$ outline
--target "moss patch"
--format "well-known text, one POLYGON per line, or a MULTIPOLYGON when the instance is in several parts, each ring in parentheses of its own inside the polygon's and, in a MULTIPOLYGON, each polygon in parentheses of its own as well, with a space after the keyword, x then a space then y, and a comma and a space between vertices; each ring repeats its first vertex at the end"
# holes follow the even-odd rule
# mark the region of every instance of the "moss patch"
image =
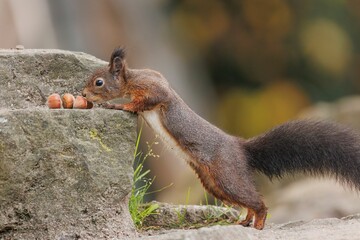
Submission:
POLYGON ((90 138, 94 140, 97 140, 104 151, 109 152, 110 152, 113 150, 110 148, 104 143, 99 135, 97 130, 95 129, 91 129, 89 133, 90 134, 90 138))
POLYGON ((145 218, 141 230, 146 230, 153 229, 151 230, 168 229, 194 229, 207 226, 220 225, 228 225, 235 224, 238 222, 241 215, 238 211, 232 208, 228 207, 221 207, 209 205, 204 206, 188 205, 174 205, 163 203, 156 202, 152 202, 141 206, 145 209, 150 205, 157 204, 157 207, 153 214, 150 215, 145 218))

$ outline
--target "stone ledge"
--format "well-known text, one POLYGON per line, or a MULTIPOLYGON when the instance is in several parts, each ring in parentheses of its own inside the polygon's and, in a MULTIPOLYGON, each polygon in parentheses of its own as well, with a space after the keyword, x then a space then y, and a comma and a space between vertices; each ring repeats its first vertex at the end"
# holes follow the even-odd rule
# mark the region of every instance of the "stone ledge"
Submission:
POLYGON ((136 135, 136 116, 126 112, 101 109, 83 110, 51 110, 44 108, 32 108, 30 109, 11 110, 1 109, 0 115, 0 238, 41 239, 97 239, 134 236, 135 230, 128 209, 128 198, 131 191, 133 172, 132 166, 136 135))
POLYGON ((353 215, 340 219, 333 218, 325 219, 315 219, 311 221, 300 221, 281 224, 268 224, 265 229, 260 231, 253 228, 239 226, 239 225, 220 226, 204 227, 199 229, 185 230, 170 230, 162 231, 160 235, 153 231, 148 233, 149 237, 145 232, 141 238, 142 240, 171 240, 175 239, 198 240, 216 240, 233 239, 252 240, 256 239, 263 240, 292 240, 315 239, 344 240, 355 240, 359 239, 360 219, 360 215, 353 215))
POLYGON ((44 106, 49 95, 55 92, 62 94, 68 92, 75 95, 80 94, 88 75, 97 68, 107 65, 107 63, 92 56, 84 53, 66 51, 49 49, 45 50, 30 49, 20 50, 14 50, 0 49, 0 83, 2 87, 0 90, 1 101, 0 102, 0 108, 22 109, 31 107, 44 106))

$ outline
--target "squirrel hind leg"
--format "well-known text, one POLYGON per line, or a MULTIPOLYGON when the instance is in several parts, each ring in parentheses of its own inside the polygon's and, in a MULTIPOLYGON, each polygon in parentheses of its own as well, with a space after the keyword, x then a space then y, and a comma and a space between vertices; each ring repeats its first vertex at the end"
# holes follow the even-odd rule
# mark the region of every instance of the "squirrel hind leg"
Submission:
POLYGON ((267 215, 267 209, 264 204, 263 207, 256 211, 250 208, 248 208, 246 217, 245 218, 245 219, 238 222, 237 222, 238 224, 243 226, 246 227, 250 226, 250 225, 254 218, 254 228, 261 230, 264 228, 265 222, 267 215))
POLYGON ((255 228, 259 230, 262 230, 264 228, 265 222, 267 215, 267 209, 264 205, 264 208, 256 212, 255 211, 255 215, 254 228, 255 228))
POLYGON ((244 220, 240 220, 236 223, 245 227, 251 226, 250 225, 253 220, 255 214, 254 213, 251 209, 247 209, 247 214, 244 220))

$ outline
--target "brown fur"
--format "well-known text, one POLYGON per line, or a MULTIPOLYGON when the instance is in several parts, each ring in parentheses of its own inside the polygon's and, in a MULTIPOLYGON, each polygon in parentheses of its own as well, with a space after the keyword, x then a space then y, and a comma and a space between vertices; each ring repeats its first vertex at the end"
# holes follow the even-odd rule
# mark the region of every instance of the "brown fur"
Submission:
POLYGON ((246 161, 244 162, 245 154, 240 145, 239 139, 228 135, 195 114, 170 87, 165 78, 157 72, 150 70, 138 70, 128 69, 124 60, 116 64, 111 61, 117 57, 113 54, 108 68, 99 69, 91 76, 83 92, 84 96, 90 101, 101 102, 115 98, 130 97, 131 102, 126 104, 113 104, 107 105, 108 108, 119 109, 137 113, 159 109, 161 116, 161 123, 171 137, 175 140, 177 144, 191 159, 188 163, 194 170, 205 188, 218 199, 230 204, 235 204, 249 209, 247 217, 241 224, 248 225, 255 215, 255 228, 263 229, 265 218, 259 215, 266 213, 266 208, 253 185, 246 161), (105 85, 97 88, 94 83, 98 78, 105 79, 105 85), (122 71, 124 73, 114 77, 114 73, 122 71))

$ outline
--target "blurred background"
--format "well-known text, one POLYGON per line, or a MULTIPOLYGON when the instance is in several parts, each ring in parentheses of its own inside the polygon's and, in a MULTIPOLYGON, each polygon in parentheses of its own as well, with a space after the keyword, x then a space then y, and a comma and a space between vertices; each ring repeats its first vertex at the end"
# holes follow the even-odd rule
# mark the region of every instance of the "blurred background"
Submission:
MULTIPOLYGON (((85 52, 107 61, 115 46, 126 46, 129 66, 133 68, 150 68, 160 71, 169 81, 173 87, 194 110, 206 119, 230 133, 248 138, 267 130, 276 125, 291 119, 302 117, 328 118, 360 128, 360 99, 356 96, 360 91, 360 1, 352 0, 266 0, 229 0, 225 1, 207 0, 157 0, 153 1, 111 0, 34 0, 30 1, 14 0, 0 0, 0 48, 13 48, 17 45, 22 45, 26 48, 53 48, 85 52)), ((359 196, 331 180, 309 179, 300 176, 270 183, 265 177, 258 176, 259 189, 270 208, 270 221, 278 222, 319 217, 339 217, 360 212, 359 196)), ((146 128, 142 139, 144 152, 149 143, 158 157, 150 157, 146 163, 155 179, 153 190, 166 188, 155 194, 149 195, 149 200, 155 199, 172 203, 193 204, 204 203, 204 190, 193 172, 182 159, 178 160, 162 143, 152 145, 159 140, 146 128)))

